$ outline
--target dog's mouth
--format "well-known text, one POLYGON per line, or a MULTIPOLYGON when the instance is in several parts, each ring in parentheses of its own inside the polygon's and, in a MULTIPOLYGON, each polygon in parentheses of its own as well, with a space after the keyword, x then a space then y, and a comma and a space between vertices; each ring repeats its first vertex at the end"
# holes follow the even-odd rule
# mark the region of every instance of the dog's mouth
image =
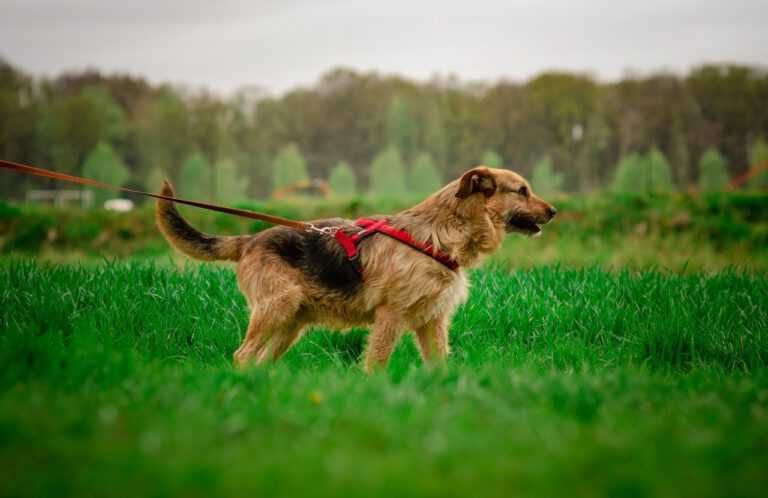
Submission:
POLYGON ((506 230, 509 233, 515 232, 530 235, 535 235, 541 232, 540 224, 536 223, 532 218, 526 216, 516 215, 514 214, 507 219, 506 230))

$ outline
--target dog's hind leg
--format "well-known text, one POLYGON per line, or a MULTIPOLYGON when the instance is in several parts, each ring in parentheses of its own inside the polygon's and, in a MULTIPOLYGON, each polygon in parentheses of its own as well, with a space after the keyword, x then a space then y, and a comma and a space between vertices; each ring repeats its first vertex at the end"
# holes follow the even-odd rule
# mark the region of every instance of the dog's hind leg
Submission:
MULTIPOLYGON (((276 361, 292 347, 298 340, 304 327, 302 323, 293 323, 273 335, 269 342, 268 352, 266 348, 265 348, 262 353, 265 359, 269 357, 272 361, 276 361)), ((263 360, 259 359, 259 363, 263 360)))
POLYGON ((370 372, 379 367, 385 367, 393 350, 405 327, 399 317, 386 308, 381 308, 376 311, 374 326, 368 338, 368 343, 365 355, 365 362, 364 367, 366 372, 370 372))
POLYGON ((255 302, 246 334, 241 345, 234 354, 234 363, 238 366, 243 367, 251 360, 255 358, 257 363, 261 363, 268 358, 268 345, 275 340, 282 341, 284 336, 288 335, 292 338, 288 345, 295 339, 295 334, 301 329, 296 317, 301 301, 301 296, 297 294, 284 294, 272 297, 266 302, 255 302))
POLYGON ((420 353, 422 358, 425 362, 437 360, 438 361, 443 361, 449 353, 448 334, 448 320, 444 317, 440 316, 433 319, 415 330, 420 353))

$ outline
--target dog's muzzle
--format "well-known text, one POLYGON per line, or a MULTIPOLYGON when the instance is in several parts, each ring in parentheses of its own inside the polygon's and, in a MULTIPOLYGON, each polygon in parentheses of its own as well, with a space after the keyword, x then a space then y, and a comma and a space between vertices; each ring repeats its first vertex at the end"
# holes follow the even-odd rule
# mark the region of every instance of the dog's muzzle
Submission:
POLYGON ((541 226, 549 222, 555 215, 557 211, 554 207, 549 207, 547 210, 547 215, 545 219, 540 219, 530 216, 518 213, 514 213, 507 218, 506 227, 506 231, 510 233, 514 232, 521 233, 533 236, 539 234, 541 231, 541 226))

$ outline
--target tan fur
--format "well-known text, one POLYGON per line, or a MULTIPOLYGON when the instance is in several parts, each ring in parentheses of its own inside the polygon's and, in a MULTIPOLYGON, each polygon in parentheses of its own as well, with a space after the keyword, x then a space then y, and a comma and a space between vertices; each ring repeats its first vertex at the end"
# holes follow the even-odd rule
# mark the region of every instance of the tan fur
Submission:
MULTIPOLYGON (((240 261, 243 245, 251 238, 247 236, 222 237, 203 234, 190 226, 181 216, 172 202, 164 201, 157 201, 156 222, 161 232, 170 243, 179 251, 195 259, 210 261, 219 260, 240 261), (194 234, 197 239, 193 240, 179 236, 180 230, 188 234, 194 234)), ((162 195, 174 197, 175 193, 170 184, 166 180, 161 191, 162 195)))
MULTIPOLYGON (((524 230, 510 227, 507 222, 512 215, 526 218, 537 224, 547 223, 554 215, 554 208, 531 193, 521 194, 520 188, 531 189, 524 179, 512 171, 482 167, 473 169, 414 207, 387 218, 392 225, 408 231, 414 238, 447 252, 462 266, 458 271, 453 271, 436 261, 389 237, 377 235, 367 238, 361 246, 361 261, 365 279, 359 292, 346 296, 324 287, 287 263, 269 247, 269 241, 278 233, 271 229, 252 236, 219 238, 196 233, 202 237, 191 241, 180 238, 175 210, 170 202, 158 201, 157 219, 161 230, 171 244, 192 257, 203 259, 227 259, 239 261, 236 278, 251 310, 250 321, 244 340, 233 356, 237 366, 277 359, 293 345, 310 324, 323 324, 336 329, 373 325, 363 363, 367 371, 385 365, 400 337, 407 331, 414 331, 422 358, 426 361, 443 361, 449 352, 448 331, 451 318, 458 305, 467 299, 468 285, 465 269, 478 265, 483 257, 497 250, 507 232, 524 230)), ((187 227, 182 226, 183 235, 188 235, 187 227)))

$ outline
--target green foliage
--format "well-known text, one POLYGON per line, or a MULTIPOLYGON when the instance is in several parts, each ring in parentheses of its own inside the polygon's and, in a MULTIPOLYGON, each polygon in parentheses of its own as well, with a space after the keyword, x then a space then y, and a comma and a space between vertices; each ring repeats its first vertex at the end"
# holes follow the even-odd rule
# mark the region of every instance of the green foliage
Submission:
POLYGON ((644 191, 643 186, 645 184, 643 159, 641 155, 637 153, 632 153, 621 158, 621 159, 615 170, 612 188, 614 192, 621 193, 636 193, 644 191))
MULTIPOLYGON (((45 142, 42 135, 42 113, 39 105, 35 102, 23 97, 37 94, 36 90, 37 82, 8 65, 6 61, 1 61, 0 66, 0 156, 4 158, 31 159, 39 156, 35 152, 40 150, 41 142, 45 142)), ((20 194, 19 187, 22 182, 20 178, 15 180, 5 179, 0 183, 0 198, 7 198, 8 194, 15 192, 20 194)))
POLYGON ((159 192, 165 180, 170 180, 169 176, 160 168, 156 167, 150 170, 145 181, 145 188, 150 192, 159 192))
POLYGON ((681 189, 685 190, 694 180, 694 175, 691 169, 691 160, 689 148, 686 137, 679 119, 675 120, 671 130, 672 138, 672 142, 670 146, 670 159, 672 164, 672 168, 676 175, 680 184, 681 189))
POLYGON ((661 272, 614 272, 544 268, 526 272, 472 271, 470 301, 453 318, 450 336, 452 355, 441 368, 422 366, 410 334, 404 335, 386 371, 366 377, 356 364, 367 339, 363 330, 340 335, 322 327, 306 334, 280 362, 240 371, 231 366, 231 355, 248 323, 246 305, 231 269, 212 265, 167 266, 113 262, 95 265, 39 265, 31 261, 4 261, 0 267, 0 289, 22 290, 0 292, 0 373, 1 466, 15 473, 3 482, 4 495, 13 496, 338 496, 340 490, 353 489, 362 496, 476 496, 481 489, 493 496, 584 496, 762 496, 768 483, 764 442, 768 427, 763 407, 768 375, 768 282, 765 276, 728 273, 679 276, 661 272))
POLYGON ((655 147, 647 154, 646 159, 648 171, 647 184, 646 189, 650 192, 666 192, 674 190, 674 185, 672 179, 669 163, 664 155, 658 148, 655 147))
POLYGON ((246 199, 246 189, 247 185, 245 179, 238 174, 237 166, 232 160, 224 159, 216 163, 214 170, 215 180, 214 184, 215 192, 214 198, 217 202, 228 203, 230 204, 240 202, 246 199))
POLYGON ((22 216, 22 211, 18 207, 10 205, 0 200, 0 222, 7 222, 18 219, 22 216))
POLYGON ((487 150, 483 155, 481 162, 484 165, 493 168, 499 168, 503 167, 504 160, 499 154, 491 150, 487 150))
POLYGON ((416 145, 416 138, 417 128, 406 100, 400 96, 396 96, 391 100, 387 116, 387 131, 388 145, 396 147, 401 153, 408 157, 413 153, 416 145))
MULTIPOLYGON (((82 167, 82 172, 84 177, 99 181, 117 187, 123 186, 129 177, 129 173, 122 160, 114 151, 110 145, 106 143, 99 143, 88 155, 82 167)), ((102 206, 105 201, 116 196, 118 194, 100 189, 90 189, 93 193, 96 207, 102 206)))
POLYGON ((273 187, 275 190, 309 180, 306 163, 301 153, 295 144, 290 144, 281 148, 273 162, 273 187))
POLYGON ((179 196, 195 200, 210 198, 212 173, 210 166, 206 158, 201 154, 197 153, 187 158, 184 162, 181 169, 179 182, 180 188, 179 196))
MULTIPOLYGON (((753 142, 749 150, 749 156, 750 168, 758 167, 762 166, 764 168, 768 167, 768 144, 762 137, 753 142)), ((756 174, 747 182, 750 189, 759 190, 764 190, 768 189, 768 169, 764 169, 764 170, 756 174)))
POLYGON ((108 93, 104 88, 97 86, 89 86, 82 91, 81 95, 91 101, 94 108, 98 109, 101 116, 103 131, 103 138, 112 143, 120 140, 126 135, 126 119, 122 109, 108 93))
POLYGON ((418 155, 410 171, 409 184, 410 191, 422 195, 428 195, 438 190, 442 185, 442 181, 439 173, 431 156, 427 153, 423 153, 418 155))
POLYGON ((38 126, 41 143, 51 151, 52 159, 59 171, 76 172, 87 154, 101 143, 113 144, 125 135, 124 115, 122 110, 102 88, 88 87, 78 93, 53 102, 42 115, 38 126))
POLYGON ((103 230, 102 224, 94 221, 85 223, 69 224, 62 227, 62 237, 74 245, 88 246, 103 230))
POLYGON ((4 252, 28 252, 35 253, 39 251, 48 239, 51 232, 54 229, 55 221, 52 216, 38 215, 31 216, 25 216, 23 222, 16 224, 16 229, 8 235, 7 240, 2 247, 4 252))
POLYGON ((709 148, 702 156, 699 161, 699 189, 703 192, 719 192, 725 190, 730 180, 727 168, 727 160, 714 148, 709 148))
POLYGON ((633 153, 623 157, 616 169, 612 188, 616 193, 642 193, 667 192, 674 189, 670 171, 669 164, 660 150, 654 148, 645 155, 633 153))
POLYGON ((190 118, 184 100, 167 88, 151 99, 149 107, 136 124, 136 139, 139 159, 144 168, 159 168, 175 179, 180 172, 182 161, 190 156, 195 148, 192 140, 190 128, 190 118))
MULTIPOLYGON (((80 72, 47 79, 32 77, 6 63, 0 63, 0 156, 47 166, 66 172, 77 172, 88 153, 100 142, 108 143, 124 158, 134 180, 146 182, 151 168, 158 168, 178 180, 182 162, 196 151, 214 163, 230 157, 247 177, 250 196, 268 196, 274 185, 273 162, 276 150, 288 143, 295 143, 313 167, 325 172, 341 160, 349 160, 358 182, 367 183, 372 155, 390 145, 397 147, 406 163, 412 164, 419 151, 431 154, 444 178, 454 177, 479 162, 485 150, 494 149, 499 156, 483 160, 491 166, 528 164, 532 158, 551 157, 555 165, 567 167, 568 185, 586 191, 610 185, 619 151, 646 150, 658 143, 671 164, 672 177, 683 190, 697 181, 696 159, 690 156, 703 143, 718 143, 724 156, 732 159, 728 166, 730 176, 740 175, 745 168, 743 146, 768 133, 764 110, 768 108, 768 79, 761 68, 729 64, 707 65, 693 69, 684 77, 661 73, 629 77, 605 84, 582 74, 548 71, 525 82, 468 83, 452 77, 419 82, 392 75, 339 69, 328 71, 315 86, 266 99, 253 87, 226 98, 205 92, 189 92, 172 85, 150 83, 139 77, 80 72)), ((12 176, 0 184, 0 198, 20 200, 33 182, 22 176, 12 176)), ((749 182, 752 188, 768 185, 768 172, 749 182)))
POLYGON ((535 164, 532 172, 531 185, 535 193, 543 196, 555 194, 561 192, 564 180, 563 174, 554 172, 551 158, 545 157, 535 164))
POLYGON ((445 165, 448 152, 450 148, 448 141, 448 132, 443 113, 438 107, 435 106, 430 108, 427 114, 424 133, 424 148, 436 160, 438 164, 445 165))
POLYGON ((389 146, 375 157, 371 167, 370 188, 372 194, 382 197, 390 197, 401 196, 405 191, 405 171, 402 159, 399 150, 393 146, 389 146))
POLYGON ((329 185, 333 194, 340 196, 353 196, 356 192, 356 180, 354 172, 347 163, 342 161, 335 166, 331 171, 329 178, 329 185))
POLYGON ((560 72, 549 72, 537 76, 526 84, 532 107, 536 109, 538 115, 553 127, 556 134, 556 140, 562 142, 569 142, 573 140, 573 127, 578 124, 584 125, 595 112, 599 91, 597 86, 593 80, 585 76, 560 72))

